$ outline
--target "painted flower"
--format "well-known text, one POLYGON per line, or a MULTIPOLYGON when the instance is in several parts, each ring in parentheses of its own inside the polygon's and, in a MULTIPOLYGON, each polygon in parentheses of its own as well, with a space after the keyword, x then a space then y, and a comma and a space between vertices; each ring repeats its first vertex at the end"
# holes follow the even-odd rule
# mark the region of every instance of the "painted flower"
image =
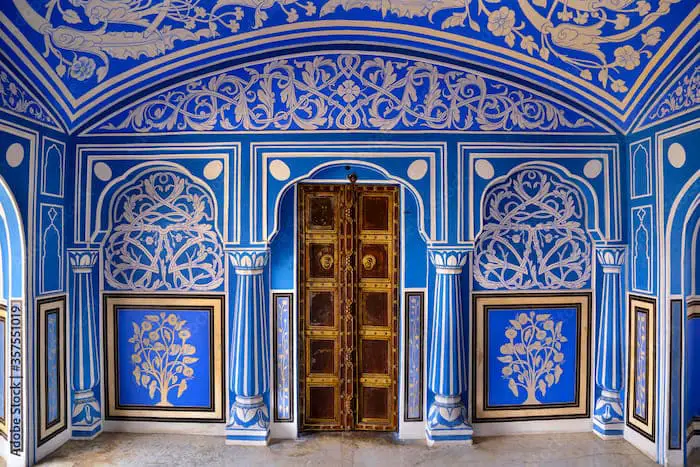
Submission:
POLYGON ((652 27, 645 33, 641 36, 643 44, 650 46, 655 46, 660 42, 661 38, 661 33, 663 32, 663 28, 659 27, 652 27))
POLYGON ((181 339, 185 340, 192 336, 189 330, 180 330, 178 334, 181 339))
POLYGON ((347 80, 338 87, 338 93, 343 99, 348 104, 354 101, 359 95, 361 91, 358 85, 354 81, 350 80, 347 80))
POLYGON ((84 81, 92 77, 95 71, 96 65, 93 59, 86 57, 80 57, 75 59, 70 68, 70 76, 80 81, 84 81))
MULTIPOLYGON (((507 338, 512 340, 513 339, 517 336, 517 332, 513 329, 511 328, 507 330, 506 330, 505 334, 507 338)), ((512 352, 512 344, 508 349, 510 352, 511 354, 512 352)))
POLYGON ((617 48, 614 52, 616 59, 616 64, 621 66, 628 70, 632 70, 640 65, 640 54, 631 45, 627 45, 617 48))
POLYGON ((640 16, 644 16, 648 14, 651 9, 651 5, 646 1, 638 1, 636 5, 637 5, 637 10, 640 16))
POLYGON ((509 376, 513 373, 513 369, 509 366, 505 366, 502 370, 502 374, 505 376, 509 376))
POLYGON ((628 89, 624 81, 620 79, 616 79, 618 80, 614 80, 611 84, 611 89, 616 92, 626 92, 628 89))
POLYGON ((185 367, 183 371, 183 375, 186 377, 191 377, 194 373, 193 369, 189 367, 185 367))
POLYGON ((172 325, 176 325, 178 320, 176 315, 174 314, 169 314, 167 318, 167 322, 172 325))
POLYGON ((515 24, 515 15, 514 11, 504 6, 492 12, 489 16, 487 28, 496 36, 505 36, 510 34, 515 24))

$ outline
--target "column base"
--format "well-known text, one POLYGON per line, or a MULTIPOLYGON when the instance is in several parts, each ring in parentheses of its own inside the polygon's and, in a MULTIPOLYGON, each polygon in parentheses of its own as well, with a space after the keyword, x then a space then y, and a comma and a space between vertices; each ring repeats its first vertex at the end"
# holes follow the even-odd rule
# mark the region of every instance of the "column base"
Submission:
POLYGON ((88 440, 93 439, 102 432, 102 419, 100 413, 100 405, 96 398, 92 389, 80 391, 74 393, 73 402, 74 407, 73 412, 75 414, 72 419, 71 436, 76 439, 84 439, 88 440))
POLYGON ((262 396, 247 397, 243 396, 236 396, 235 402, 231 408, 229 422, 226 428, 226 445, 235 445, 264 446, 269 444, 270 435, 268 410, 263 400, 262 396))
POLYGON ((102 432, 103 426, 101 420, 97 420, 93 425, 87 426, 80 425, 78 426, 73 425, 71 432, 71 439, 91 440, 99 436, 102 432))
POLYGON ((471 445, 473 441, 473 430, 467 419, 467 412, 460 396, 446 396, 436 395, 435 400, 429 411, 426 429, 426 437, 428 446, 433 446, 437 444, 461 444, 471 445))
POLYGON ((596 435, 603 439, 608 439, 623 438, 624 426, 622 404, 618 393, 606 390, 602 390, 601 394, 596 403, 593 419, 593 430, 596 435))

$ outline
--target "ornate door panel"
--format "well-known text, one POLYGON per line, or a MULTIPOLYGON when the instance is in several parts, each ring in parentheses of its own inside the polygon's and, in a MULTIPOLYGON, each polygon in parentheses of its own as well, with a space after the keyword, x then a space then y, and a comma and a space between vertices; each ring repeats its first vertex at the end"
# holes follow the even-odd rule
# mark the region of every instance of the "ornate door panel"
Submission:
POLYGON ((394 431, 397 423, 397 371, 398 191, 395 187, 377 187, 358 185, 301 185, 299 192, 299 281, 300 339, 300 413, 302 430, 371 430, 394 431))
POLYGON ((397 288, 399 267, 397 242, 398 234, 398 192, 395 188, 362 186, 359 192, 357 237, 358 265, 358 295, 359 299, 357 335, 358 349, 357 384, 357 407, 356 430, 392 430, 396 428, 397 400, 396 376, 397 372, 397 288))

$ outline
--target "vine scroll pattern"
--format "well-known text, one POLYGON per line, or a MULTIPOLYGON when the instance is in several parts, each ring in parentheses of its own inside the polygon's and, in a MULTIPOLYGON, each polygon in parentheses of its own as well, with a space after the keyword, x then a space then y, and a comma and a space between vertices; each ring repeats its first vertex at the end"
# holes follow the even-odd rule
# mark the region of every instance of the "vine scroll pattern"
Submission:
POLYGON ((485 289, 583 289, 590 281, 592 265, 592 250, 590 238, 584 229, 585 215, 585 205, 581 195, 576 188, 561 181, 555 174, 542 169, 526 168, 513 173, 510 177, 492 187, 486 194, 483 210, 483 228, 475 244, 474 259, 474 275, 478 284, 485 289))
POLYGON ((280 59, 192 81, 134 105, 97 128, 102 131, 111 132, 127 130, 136 132, 234 130, 262 131, 267 130, 367 129, 380 130, 420 129, 437 130, 524 131, 551 131, 563 128, 578 131, 601 131, 600 125, 576 112, 536 95, 477 74, 407 59, 391 59, 364 55, 343 54, 335 56, 313 56, 295 59, 280 59))
POLYGON ((214 229, 215 209, 214 202, 208 192, 176 172, 160 171, 142 177, 122 192, 115 201, 113 212, 113 228, 105 244, 104 257, 105 278, 110 286, 119 290, 190 290, 194 291, 215 290, 223 284, 225 268, 222 242, 214 229))

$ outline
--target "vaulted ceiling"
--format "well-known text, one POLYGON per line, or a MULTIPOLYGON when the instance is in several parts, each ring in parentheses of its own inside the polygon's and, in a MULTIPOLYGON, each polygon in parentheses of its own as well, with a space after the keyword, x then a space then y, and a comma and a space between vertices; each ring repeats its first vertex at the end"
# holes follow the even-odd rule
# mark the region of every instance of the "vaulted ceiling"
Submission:
POLYGON ((6 60, 42 93, 70 130, 84 125, 128 99, 219 69, 295 50, 334 52, 350 50, 394 51, 506 76, 510 80, 575 105, 625 131, 666 78, 698 54, 698 17, 700 5, 694 0, 264 0, 3 0, 0 9, 0 59, 6 60))

